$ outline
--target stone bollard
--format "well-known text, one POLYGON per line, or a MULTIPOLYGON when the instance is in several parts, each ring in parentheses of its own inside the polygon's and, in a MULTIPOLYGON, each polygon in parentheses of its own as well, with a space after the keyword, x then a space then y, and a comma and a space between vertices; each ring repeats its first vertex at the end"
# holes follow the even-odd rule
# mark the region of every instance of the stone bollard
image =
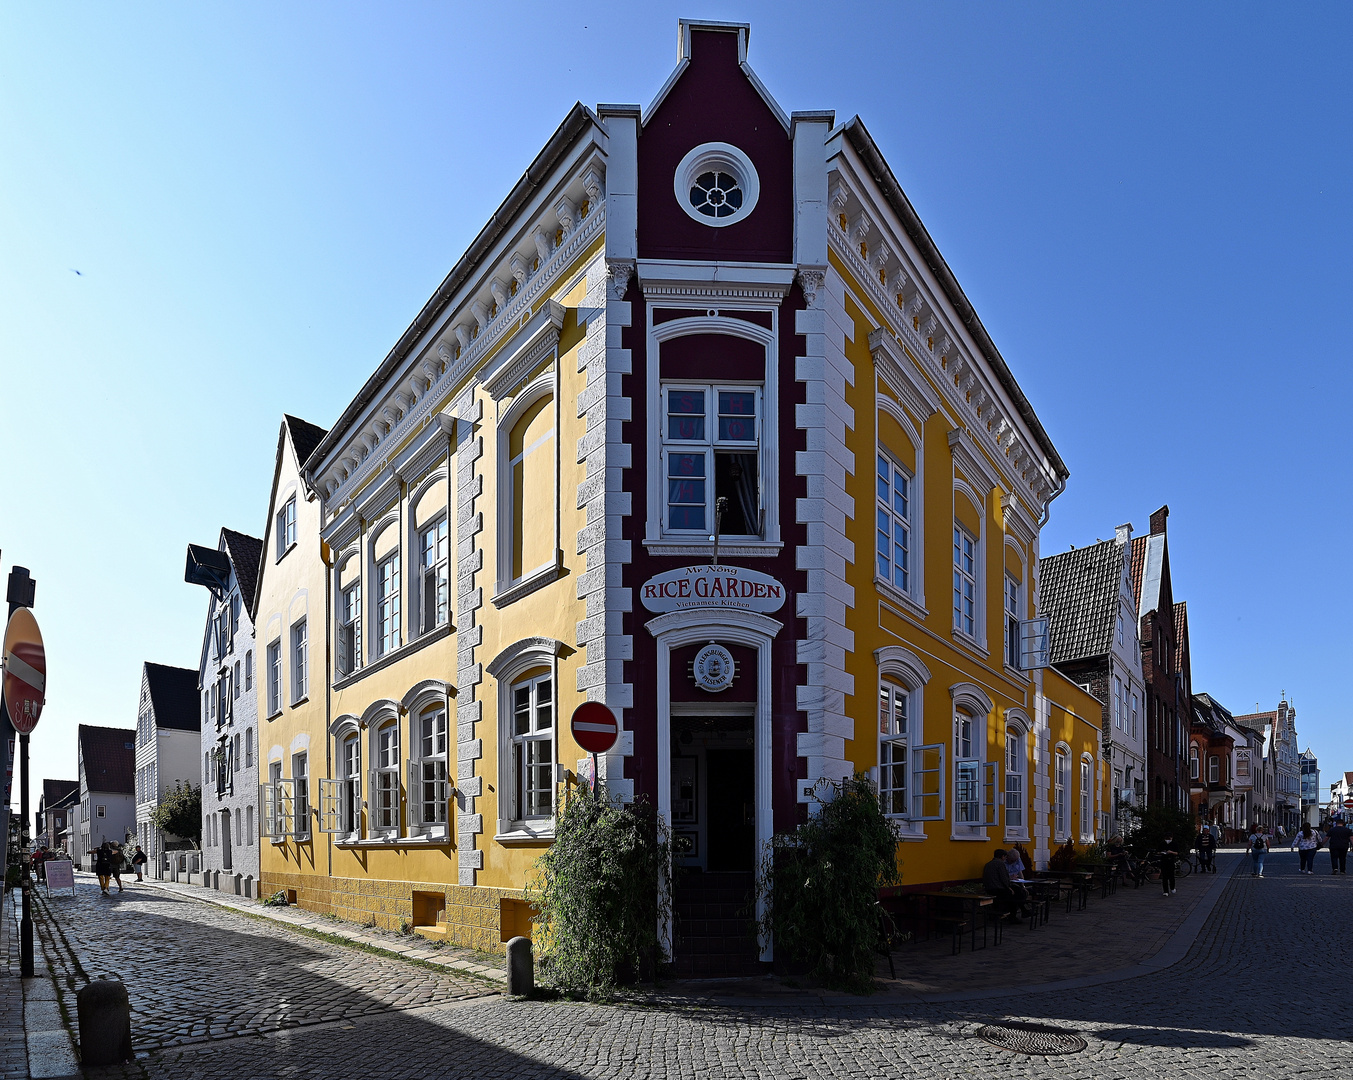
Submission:
POLYGON ((518 935, 507 942, 507 994, 521 997, 530 995, 534 990, 533 956, 531 939, 518 935))
POLYGON ((80 1048, 83 1065, 87 1067, 110 1065, 133 1059, 130 1028, 130 1011, 128 994, 125 985, 118 981, 104 980, 92 982, 77 992, 77 1006, 80 1048))

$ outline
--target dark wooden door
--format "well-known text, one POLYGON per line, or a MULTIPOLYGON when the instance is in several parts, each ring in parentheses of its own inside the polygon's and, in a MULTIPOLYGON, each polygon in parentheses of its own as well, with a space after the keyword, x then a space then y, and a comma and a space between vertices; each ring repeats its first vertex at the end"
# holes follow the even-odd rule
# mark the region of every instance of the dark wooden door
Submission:
POLYGON ((755 806, 753 753, 751 749, 712 749, 706 750, 708 871, 749 871, 755 868, 755 806))

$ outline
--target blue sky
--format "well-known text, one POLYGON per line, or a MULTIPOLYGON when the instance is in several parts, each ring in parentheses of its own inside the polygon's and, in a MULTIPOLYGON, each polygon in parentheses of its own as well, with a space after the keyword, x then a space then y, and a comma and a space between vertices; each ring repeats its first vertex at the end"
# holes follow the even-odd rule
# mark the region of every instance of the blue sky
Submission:
POLYGON ((33 743, 34 777, 74 776, 77 723, 133 726, 142 660, 196 666, 207 595, 181 581, 187 542, 214 543, 221 525, 261 532, 282 411, 328 426, 397 338, 575 100, 648 103, 673 65, 677 16, 751 21, 751 63, 787 110, 825 108, 862 116, 1023 386, 1073 474, 1043 533, 1044 554, 1092 541, 1168 502, 1176 597, 1189 601, 1195 685, 1239 712, 1273 707, 1284 688, 1325 771, 1353 767, 1342 682, 1350 646, 1346 440, 1353 235, 1352 9, 1345 6, 716 3, 684 4, 261 4, 0 6, 0 410, 5 422, 0 532, 3 563, 32 569, 52 667, 50 705, 33 743))

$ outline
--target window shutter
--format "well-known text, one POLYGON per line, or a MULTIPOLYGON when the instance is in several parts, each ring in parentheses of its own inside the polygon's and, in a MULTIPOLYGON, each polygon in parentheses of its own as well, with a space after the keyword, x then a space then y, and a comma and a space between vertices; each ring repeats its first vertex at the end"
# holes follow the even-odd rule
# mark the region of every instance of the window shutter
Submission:
POLYGON ((340 625, 338 634, 339 644, 338 652, 339 656, 339 674, 346 675, 352 673, 354 669, 353 658, 353 643, 354 639, 353 626, 349 624, 340 625))
POLYGON ((423 826, 422 815, 423 802, 420 782, 420 762, 411 758, 407 764, 408 820, 409 830, 423 826))
POLYGON ((912 820, 943 820, 945 803, 944 743, 916 747, 912 749, 913 777, 913 807, 912 820))
POLYGON ((275 841, 280 839, 276 826, 277 822, 276 805, 276 790, 273 782, 260 786, 260 802, 263 809, 263 815, 266 822, 270 838, 275 841))
POLYGON ((279 838, 293 835, 294 813, 294 781, 287 779, 279 779, 274 782, 277 788, 276 803, 277 813, 274 826, 275 836, 279 838))
POLYGON ((1020 622, 1020 666, 1022 670, 1031 670, 1049 667, 1050 637, 1050 621, 1046 616, 1020 622))
POLYGON ((342 787, 342 782, 333 779, 321 778, 319 782, 319 831, 323 833, 334 834, 341 832, 342 787))
POLYGON ((1000 764, 996 762, 985 762, 984 767, 985 772, 984 805, 984 817, 983 822, 985 826, 993 826, 997 824, 998 769, 1000 764))

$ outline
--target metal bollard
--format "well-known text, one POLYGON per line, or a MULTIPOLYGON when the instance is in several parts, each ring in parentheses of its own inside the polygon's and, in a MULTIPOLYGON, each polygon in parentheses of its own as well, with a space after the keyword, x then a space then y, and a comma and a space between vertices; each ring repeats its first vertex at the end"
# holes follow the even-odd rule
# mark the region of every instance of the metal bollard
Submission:
POLYGON ((534 990, 533 956, 531 939, 518 935, 507 942, 507 958, 508 994, 520 997, 529 996, 534 990))
POLYGON ((130 1011, 128 994, 124 983, 111 980, 91 982, 76 993, 80 1048, 83 1066, 110 1065, 133 1059, 130 1026, 130 1011))

